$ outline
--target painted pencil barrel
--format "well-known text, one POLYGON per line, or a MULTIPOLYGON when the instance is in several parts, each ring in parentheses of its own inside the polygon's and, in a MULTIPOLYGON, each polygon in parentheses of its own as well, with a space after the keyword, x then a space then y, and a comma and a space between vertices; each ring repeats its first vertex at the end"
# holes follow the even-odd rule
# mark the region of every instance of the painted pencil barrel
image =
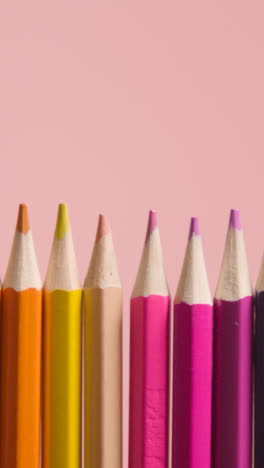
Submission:
POLYGON ((264 292, 262 291, 256 293, 256 320, 255 325, 256 329, 255 336, 255 452, 254 456, 255 468, 262 468, 264 465, 264 292))
POLYGON ((43 370, 43 427, 42 464, 43 468, 81 468, 81 326, 82 320, 81 316, 82 290, 65 291, 61 290, 50 291, 44 291, 43 336, 44 343, 43 370))
POLYGON ((252 297, 248 296, 233 302, 215 299, 215 331, 214 386, 214 468, 251 468, 252 415, 252 297))
POLYGON ((121 407, 122 403, 121 392, 121 328, 122 306, 122 290, 118 287, 108 287, 104 289, 98 288, 84 289, 84 373, 85 377, 84 390, 85 464, 85 468, 121 468, 121 407))
POLYGON ((213 324, 213 310, 210 304, 200 304, 190 305, 182 302, 174 305, 174 339, 173 362, 173 425, 172 448, 172 467, 201 468, 211 468, 211 440, 212 386, 212 346, 213 324))
POLYGON ((1 332, 1 360, 0 427, 0 468, 39 468, 40 408, 41 341, 42 305, 42 292, 33 288, 17 292, 11 288, 5 288, 2 293, 1 332))
POLYGON ((169 318, 170 300, 168 296, 151 295, 147 297, 135 297, 131 299, 130 318, 130 404, 129 427, 129 468, 167 468, 168 420, 168 356, 169 318))

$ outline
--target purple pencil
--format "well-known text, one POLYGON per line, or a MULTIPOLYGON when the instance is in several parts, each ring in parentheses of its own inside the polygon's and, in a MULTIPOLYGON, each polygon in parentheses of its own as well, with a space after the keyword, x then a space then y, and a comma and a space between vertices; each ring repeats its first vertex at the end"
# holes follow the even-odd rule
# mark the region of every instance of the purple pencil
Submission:
POLYGON ((209 288, 197 218, 192 218, 189 237, 181 275, 174 303, 174 342, 173 365, 173 428, 172 451, 172 468, 210 468, 211 458, 211 418, 212 396, 212 354, 213 312, 212 301, 209 288))
POLYGON ((232 210, 219 280, 215 296, 215 343, 214 366, 214 445, 213 468, 251 468, 251 444, 252 424, 251 420, 252 392, 252 328, 253 314, 252 307, 253 303, 251 287, 239 211, 232 210))

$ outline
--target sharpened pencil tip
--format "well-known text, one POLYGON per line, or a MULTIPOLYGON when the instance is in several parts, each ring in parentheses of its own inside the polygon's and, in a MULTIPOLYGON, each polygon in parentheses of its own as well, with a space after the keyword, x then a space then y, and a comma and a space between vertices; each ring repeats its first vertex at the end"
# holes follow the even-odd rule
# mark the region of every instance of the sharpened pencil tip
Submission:
POLYGON ((67 204, 63 203, 60 203, 58 209, 57 220, 55 234, 55 238, 58 239, 63 239, 66 233, 68 232, 69 228, 69 221, 67 204))
POLYGON ((238 209, 232 209, 230 215, 229 228, 231 227, 237 229, 237 230, 241 230, 242 228, 240 213, 238 209))
POLYGON ((96 237, 96 242, 100 241, 99 240, 110 232, 111 232, 111 229, 106 217, 102 214, 100 214, 99 217, 97 230, 96 237))
POLYGON ((21 233, 26 234, 30 229, 29 219, 28 214, 28 209, 26 204, 21 204, 20 203, 19 208, 17 223, 16 230, 21 233))
POLYGON ((149 214, 148 225, 146 236, 145 243, 147 243, 153 230, 157 227, 157 214, 155 210, 150 210, 149 214))
POLYGON ((200 234, 199 226, 199 222, 198 217, 192 217, 191 219, 189 235, 189 239, 191 238, 193 234, 197 236, 200 234))

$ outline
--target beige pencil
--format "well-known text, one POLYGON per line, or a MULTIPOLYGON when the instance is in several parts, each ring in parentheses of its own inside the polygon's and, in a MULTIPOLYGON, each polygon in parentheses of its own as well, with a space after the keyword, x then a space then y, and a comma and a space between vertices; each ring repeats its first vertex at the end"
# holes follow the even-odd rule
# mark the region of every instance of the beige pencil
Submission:
POLYGON ((122 293, 120 280, 117 267, 110 228, 105 217, 100 215, 96 238, 92 256, 84 287, 84 395, 85 417, 84 425, 85 437, 85 468, 121 468, 121 335, 122 293))

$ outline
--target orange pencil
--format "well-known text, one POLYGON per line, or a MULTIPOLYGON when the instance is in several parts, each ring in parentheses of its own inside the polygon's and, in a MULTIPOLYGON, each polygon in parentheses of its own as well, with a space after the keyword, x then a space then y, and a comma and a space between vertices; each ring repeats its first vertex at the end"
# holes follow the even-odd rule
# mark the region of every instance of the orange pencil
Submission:
POLYGON ((7 270, 3 284, 2 297, 1 332, 0 380, 1 384, 0 401, 0 468, 39 468, 40 400, 41 341, 41 318, 42 296, 41 281, 38 269, 28 218, 28 214, 26 205, 20 205, 16 230, 7 270))

